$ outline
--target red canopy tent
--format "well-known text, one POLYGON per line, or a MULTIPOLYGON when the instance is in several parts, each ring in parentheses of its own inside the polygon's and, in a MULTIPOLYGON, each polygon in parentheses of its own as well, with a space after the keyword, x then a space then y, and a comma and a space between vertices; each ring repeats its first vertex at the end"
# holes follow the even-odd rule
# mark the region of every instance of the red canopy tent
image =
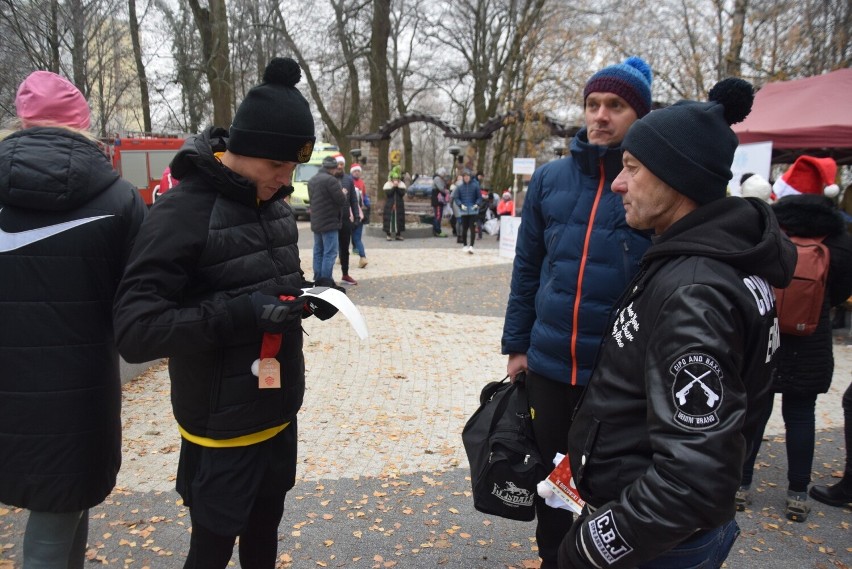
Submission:
POLYGON ((822 75, 789 81, 768 83, 757 92, 751 113, 744 121, 732 127, 741 143, 747 143, 771 141, 773 145, 773 163, 793 163, 798 155, 832 156, 838 164, 852 164, 852 69, 847 68, 822 75))

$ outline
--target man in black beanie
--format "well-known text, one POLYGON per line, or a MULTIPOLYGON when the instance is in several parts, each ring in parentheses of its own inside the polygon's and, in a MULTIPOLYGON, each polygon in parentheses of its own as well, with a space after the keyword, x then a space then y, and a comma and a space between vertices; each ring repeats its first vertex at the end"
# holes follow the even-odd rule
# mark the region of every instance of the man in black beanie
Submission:
POLYGON ((752 86, 743 80, 725 79, 710 91, 710 103, 684 101, 651 113, 634 123, 624 139, 623 169, 613 182, 612 189, 622 197, 629 226, 657 234, 643 258, 640 271, 630 284, 616 308, 596 366, 569 433, 568 449, 574 481, 587 506, 559 547, 560 569, 696 567, 720 568, 740 531, 735 521, 735 499, 743 463, 765 399, 770 396, 770 368, 779 337, 772 287, 785 287, 792 278, 796 257, 794 246, 783 235, 768 205, 757 199, 727 198, 725 193, 737 140, 729 126, 747 117, 753 98, 752 86))
POLYGON ((313 311, 300 297, 305 284, 300 265, 295 217, 282 198, 292 192, 291 176, 297 163, 308 161, 315 141, 313 120, 307 101, 295 87, 302 73, 294 60, 275 58, 268 64, 261 84, 249 90, 239 107, 229 131, 216 126, 188 139, 169 167, 181 183, 156 202, 139 232, 116 297, 114 311, 116 338, 120 353, 131 363, 168 357, 173 411, 182 438, 176 486, 190 512, 192 530, 185 568, 226 568, 238 537, 242 567, 273 569, 276 562, 279 524, 283 513, 284 497, 295 481, 297 446, 297 413, 302 403, 305 383, 301 320, 313 311))

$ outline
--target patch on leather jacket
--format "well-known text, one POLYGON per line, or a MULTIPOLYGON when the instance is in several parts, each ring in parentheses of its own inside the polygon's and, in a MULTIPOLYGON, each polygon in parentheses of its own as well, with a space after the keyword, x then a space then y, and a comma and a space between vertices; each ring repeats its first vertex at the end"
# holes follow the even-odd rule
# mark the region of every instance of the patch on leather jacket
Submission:
POLYGON ((719 421, 717 413, 723 398, 722 372, 717 361, 705 353, 689 352, 675 359, 669 369, 674 378, 672 385, 672 395, 675 408, 674 421, 683 427, 692 430, 705 430, 715 427, 719 421))
POLYGON ((589 534, 594 545, 599 554, 603 557, 607 564, 611 565, 634 550, 621 535, 616 525, 612 510, 608 510, 592 520, 589 525, 589 534))

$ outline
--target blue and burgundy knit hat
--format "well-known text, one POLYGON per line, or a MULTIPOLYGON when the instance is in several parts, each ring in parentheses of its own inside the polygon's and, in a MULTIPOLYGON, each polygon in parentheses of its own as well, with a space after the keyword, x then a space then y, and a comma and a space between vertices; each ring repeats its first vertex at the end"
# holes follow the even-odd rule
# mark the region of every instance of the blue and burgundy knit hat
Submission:
POLYGON ((634 110, 637 114, 638 118, 642 118, 650 112, 652 102, 651 95, 652 71, 649 65, 642 59, 636 56, 631 56, 622 63, 606 67, 593 75, 586 84, 583 94, 584 103, 590 93, 597 92, 613 93, 624 99, 634 110))

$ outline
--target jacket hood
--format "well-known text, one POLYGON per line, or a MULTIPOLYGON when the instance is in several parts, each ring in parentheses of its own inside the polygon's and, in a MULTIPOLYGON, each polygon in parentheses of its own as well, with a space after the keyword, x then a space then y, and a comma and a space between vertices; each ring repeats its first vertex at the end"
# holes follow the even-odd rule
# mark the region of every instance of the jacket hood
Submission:
POLYGON ((114 184, 119 178, 106 156, 92 140, 67 129, 52 127, 34 127, 15 132, 0 142, 0 202, 21 208, 48 211, 64 211, 74 209, 84 204, 114 184))
POLYGON ((845 232, 845 225, 843 219, 835 207, 833 201, 826 196, 809 194, 785 196, 771 206, 780 225, 787 235, 807 237, 835 236, 845 232))
MULTIPOLYGON (((210 127, 201 133, 189 137, 170 163, 172 175, 179 180, 195 174, 204 177, 213 189, 231 199, 253 207, 257 204, 257 190, 254 183, 226 167, 216 158, 215 153, 224 152, 227 148, 228 130, 218 127, 210 127)), ((290 194, 293 190, 292 186, 282 186, 276 194, 266 201, 270 202, 290 194)))
POLYGON ((693 211, 675 223, 661 235, 654 238, 654 243, 643 258, 643 265, 661 257, 682 256, 702 256, 719 260, 742 272, 763 277, 772 285, 779 288, 787 286, 792 279, 796 261, 795 245, 786 238, 768 204, 753 198, 728 197, 711 202, 693 211))

